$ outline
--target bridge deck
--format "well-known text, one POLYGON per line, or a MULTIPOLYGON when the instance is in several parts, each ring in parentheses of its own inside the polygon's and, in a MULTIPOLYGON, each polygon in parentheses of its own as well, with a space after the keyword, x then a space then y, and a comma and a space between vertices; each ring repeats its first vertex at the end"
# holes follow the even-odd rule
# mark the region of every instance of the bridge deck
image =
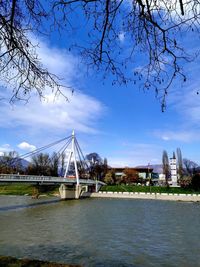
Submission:
MULTIPOLYGON (((0 183, 7 183, 12 182, 16 183, 20 182, 25 183, 32 183, 51 184, 67 184, 72 185, 77 183, 76 180, 77 179, 69 178, 58 177, 46 176, 26 175, 10 174, 9 174, 0 174, 0 183)), ((90 179, 80 179, 79 182, 80 184, 89 185, 94 185, 98 184, 102 185, 106 184, 104 183, 103 182, 90 179)))

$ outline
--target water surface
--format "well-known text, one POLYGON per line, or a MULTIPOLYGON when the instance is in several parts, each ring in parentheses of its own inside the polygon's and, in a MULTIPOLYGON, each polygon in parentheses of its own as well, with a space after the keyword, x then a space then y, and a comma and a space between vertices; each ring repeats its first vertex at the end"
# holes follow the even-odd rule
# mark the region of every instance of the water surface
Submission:
POLYGON ((29 197, 18 197, 0 196, 0 255, 6 255, 18 257, 23 257, 67 263, 80 264, 84 266, 166 266, 183 266, 187 267, 194 266, 200 266, 200 203, 188 203, 152 200, 99 199, 91 199, 64 201, 59 201, 56 199, 44 199, 34 200, 29 197))

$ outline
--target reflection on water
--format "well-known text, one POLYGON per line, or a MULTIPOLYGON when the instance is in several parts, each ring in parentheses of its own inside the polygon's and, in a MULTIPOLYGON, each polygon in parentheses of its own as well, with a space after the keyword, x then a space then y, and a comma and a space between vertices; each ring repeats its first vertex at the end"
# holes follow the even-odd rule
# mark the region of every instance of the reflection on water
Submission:
POLYGON ((0 254, 21 257, 28 257, 37 259, 78 264, 85 266, 181 266, 189 267, 192 266, 200 266, 200 235, 199 231, 200 213, 200 205, 197 203, 189 203, 158 201, 138 200, 103 199, 90 199, 66 201, 60 201, 50 199, 46 201, 34 200, 28 197, 12 197, 2 196, 0 199, 0 254), (21 207, 8 209, 8 207, 21 207))
POLYGON ((0 212, 6 211, 19 209, 30 208, 42 205, 45 205, 58 202, 60 200, 56 199, 52 199, 54 200, 48 200, 44 201, 38 200, 40 201, 34 200, 36 201, 32 203, 18 204, 17 204, 6 206, 3 205, 2 208, 0 205, 0 212))

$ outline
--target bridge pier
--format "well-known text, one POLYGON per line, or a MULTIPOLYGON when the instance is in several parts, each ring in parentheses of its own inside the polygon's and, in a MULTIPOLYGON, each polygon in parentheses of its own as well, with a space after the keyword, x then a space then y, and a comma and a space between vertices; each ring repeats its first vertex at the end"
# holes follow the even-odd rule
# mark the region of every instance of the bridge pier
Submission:
POLYGON ((60 198, 64 200, 65 199, 79 199, 82 191, 82 187, 83 186, 79 185, 68 186, 64 184, 61 184, 59 188, 60 198))

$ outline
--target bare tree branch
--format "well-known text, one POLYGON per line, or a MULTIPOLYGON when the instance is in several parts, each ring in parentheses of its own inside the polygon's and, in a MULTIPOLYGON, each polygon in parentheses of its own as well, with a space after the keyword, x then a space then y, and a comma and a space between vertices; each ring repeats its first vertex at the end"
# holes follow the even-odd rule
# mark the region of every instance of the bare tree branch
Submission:
POLYGON ((13 88, 13 97, 20 98, 35 89, 42 98, 45 87, 49 86, 56 92, 62 92, 59 78, 43 67, 37 56, 37 47, 32 44, 29 33, 41 34, 44 26, 49 25, 49 36, 53 30, 58 30, 62 36, 65 35, 70 43, 68 47, 70 51, 78 52, 86 64, 88 69, 102 74, 104 79, 111 74, 113 78, 113 84, 126 84, 133 81, 133 86, 141 87, 145 90, 154 90, 163 110, 165 109, 168 92, 177 78, 184 82, 187 78, 182 67, 183 62, 188 62, 194 59, 185 50, 180 38, 181 31, 199 34, 200 25, 200 0, 192 0, 184 2, 180 0, 135 0, 131 1, 119 0, 51 0, 44 6, 41 0, 10 1, 2 0, 0 4, 0 76, 6 83, 10 83, 13 88), (77 39, 75 41, 69 38, 75 31, 79 32, 83 29, 84 43, 77 39), (120 34, 127 40, 125 47, 120 39, 120 34), (80 15, 82 25, 73 18, 80 15), (140 55, 140 61, 138 64, 138 55, 140 55))

